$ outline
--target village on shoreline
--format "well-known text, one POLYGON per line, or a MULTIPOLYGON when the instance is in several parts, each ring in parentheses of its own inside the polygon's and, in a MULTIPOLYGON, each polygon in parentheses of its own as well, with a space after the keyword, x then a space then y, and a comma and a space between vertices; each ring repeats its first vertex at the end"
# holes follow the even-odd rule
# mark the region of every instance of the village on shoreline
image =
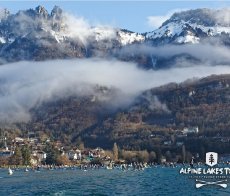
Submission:
MULTIPOLYGON (((187 153, 185 147, 181 144, 181 152, 177 155, 173 157, 167 152, 163 154, 159 150, 155 151, 139 150, 128 150, 120 149, 116 142, 110 150, 105 150, 99 147, 93 149, 84 147, 84 143, 81 141, 75 146, 66 146, 60 141, 52 141, 48 138, 42 142, 40 138, 32 137, 23 138, 21 137, 15 137, 12 141, 4 137, 0 147, 0 167, 25 168, 46 168, 48 169, 66 167, 78 167, 82 168, 86 167, 92 168, 103 167, 111 169, 117 166, 137 168, 140 169, 160 164, 160 165, 171 166, 173 167, 178 164, 190 164, 192 160, 195 163, 200 164, 204 163, 199 157, 194 156, 190 153, 187 153)), ((227 158, 222 160, 229 164, 229 155, 227 158)))
MULTIPOLYGON (((146 151, 130 151, 120 150, 116 143, 114 143, 112 150, 105 150, 99 147, 95 148, 96 149, 85 148, 82 141, 78 147, 69 148, 64 146, 60 141, 53 141, 51 142, 48 138, 44 143, 38 142, 38 139, 32 138, 26 138, 16 137, 9 146, 6 142, 7 141, 6 137, 5 139, 3 148, 0 148, 0 167, 6 167, 10 166, 16 168, 23 168, 27 167, 36 168, 36 167, 51 168, 55 166, 61 167, 62 166, 82 166, 89 165, 106 166, 111 167, 115 164, 121 164, 134 162, 138 165, 142 167, 148 163, 153 162, 156 158, 156 153, 149 153, 145 150, 146 151)), ((161 160, 164 162, 167 160, 161 160)))

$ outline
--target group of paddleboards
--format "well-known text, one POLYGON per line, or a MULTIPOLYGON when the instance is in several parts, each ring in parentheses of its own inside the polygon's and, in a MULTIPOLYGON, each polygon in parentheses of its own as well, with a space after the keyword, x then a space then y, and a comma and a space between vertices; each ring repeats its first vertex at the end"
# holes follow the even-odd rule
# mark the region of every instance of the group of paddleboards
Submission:
MULTIPOLYGON (((9 166, 8 170, 8 174, 11 175, 13 175, 14 171, 15 170, 12 170, 9 166)), ((25 172, 28 172, 29 171, 27 167, 26 166, 25 172)))

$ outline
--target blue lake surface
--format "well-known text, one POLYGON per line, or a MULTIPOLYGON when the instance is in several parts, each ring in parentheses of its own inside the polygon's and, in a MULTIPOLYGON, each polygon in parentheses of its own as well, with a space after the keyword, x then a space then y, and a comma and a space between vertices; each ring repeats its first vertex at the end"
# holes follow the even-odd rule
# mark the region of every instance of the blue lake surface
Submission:
POLYGON ((112 170, 101 169, 84 171, 77 169, 72 170, 68 169, 64 170, 60 169, 56 170, 43 170, 39 172, 30 171, 25 173, 23 170, 15 171, 13 175, 9 176, 7 173, 7 169, 0 169, 0 196, 29 195, 33 196, 36 195, 53 195, 57 196, 68 195, 111 195, 132 195, 136 196, 145 195, 161 195, 180 196, 201 195, 230 196, 230 179, 226 189, 213 185, 205 186, 199 189, 195 189, 195 180, 179 174, 179 168, 164 168, 160 167, 149 168, 142 171, 124 171, 116 169, 112 170))

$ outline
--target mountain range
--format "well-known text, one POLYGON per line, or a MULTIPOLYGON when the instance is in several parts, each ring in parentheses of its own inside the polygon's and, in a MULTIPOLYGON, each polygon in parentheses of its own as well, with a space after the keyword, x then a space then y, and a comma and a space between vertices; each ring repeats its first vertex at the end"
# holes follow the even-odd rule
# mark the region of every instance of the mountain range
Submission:
POLYGON ((20 11, 15 14, 11 14, 5 9, 2 15, 0 25, 0 49, 1 63, 13 62, 21 60, 34 60, 39 61, 51 59, 100 57, 114 57, 122 60, 135 62, 143 68, 148 69, 160 68, 169 65, 175 64, 175 60, 179 60, 183 58, 189 59, 195 61, 201 61, 185 51, 184 54, 176 54, 170 58, 166 58, 150 52, 146 53, 141 49, 134 55, 130 52, 131 48, 146 46, 150 47, 155 46, 163 46, 171 44, 176 45, 187 44, 210 43, 217 42, 224 46, 229 45, 229 37, 230 29, 228 21, 222 20, 221 13, 229 10, 219 10, 199 9, 179 12, 174 14, 157 29, 151 32, 144 32, 140 34, 127 30, 105 26, 92 27, 80 19, 76 19, 72 16, 66 13, 59 7, 55 6, 50 14, 43 6, 39 6, 34 9, 20 11))
MULTIPOLYGON (((108 149, 114 141, 124 148, 152 149, 161 144, 164 139, 168 139, 173 131, 187 127, 198 126, 200 130, 200 137, 213 136, 229 136, 229 126, 228 118, 230 114, 229 101, 230 93, 229 89, 230 77, 226 72, 221 75, 213 75, 209 76, 205 73, 203 78, 193 78, 193 73, 185 73, 188 67, 198 67, 202 65, 207 70, 211 67, 225 66, 229 69, 230 20, 226 19, 225 13, 230 11, 226 9, 220 10, 200 9, 184 11, 175 13, 158 28, 150 32, 137 33, 124 29, 115 28, 107 26, 100 26, 92 27, 81 18, 76 18, 63 11, 60 7, 55 6, 50 14, 43 6, 39 6, 34 9, 20 11, 15 14, 11 14, 5 9, 0 19, 0 57, 1 69, 15 62, 56 60, 71 59, 77 60, 82 59, 94 59, 105 59, 109 62, 126 62, 125 66, 132 64, 137 65, 141 74, 146 73, 166 73, 164 77, 173 78, 171 84, 168 78, 158 78, 169 82, 165 83, 161 82, 140 91, 128 100, 126 104, 117 103, 120 90, 111 85, 102 85, 94 84, 93 90, 83 96, 76 93, 89 87, 84 84, 79 91, 69 95, 51 97, 48 93, 44 95, 39 95, 39 99, 35 101, 34 107, 27 108, 25 102, 21 105, 14 101, 8 103, 7 100, 15 100, 11 92, 16 91, 19 101, 23 100, 24 88, 28 88, 30 93, 30 86, 40 87, 45 91, 49 89, 46 85, 61 86, 58 82, 50 84, 49 80, 41 78, 38 84, 33 80, 26 82, 27 72, 22 76, 20 88, 16 85, 19 77, 10 76, 5 78, 1 74, 0 81, 0 102, 7 108, 9 103, 19 110, 24 106, 31 116, 30 120, 26 122, 18 121, 13 123, 10 133, 13 137, 17 131, 18 135, 26 135, 28 130, 32 131, 41 137, 44 135, 61 140, 65 143, 76 143, 80 140, 84 141, 87 146, 94 147, 100 145, 108 149), (188 75, 187 82, 176 82, 180 75, 188 75), (174 69, 181 70, 179 75, 171 76, 174 69), (152 135, 160 135, 160 139, 152 138, 152 135), (49 97, 48 101, 41 101, 45 97, 49 97), (7 88, 8 80, 11 86, 7 88)), ((0 109, 0 117, 4 116, 5 111, 0 109)), ((58 70, 58 78, 65 74, 58 70)), ((33 96, 26 94, 26 102, 33 96)), ((74 80, 71 75, 63 79, 74 80)), ((141 83, 145 76, 135 82, 141 83)), ((45 66, 34 63, 30 66, 45 66)), ((146 82, 150 80, 146 74, 146 82)))

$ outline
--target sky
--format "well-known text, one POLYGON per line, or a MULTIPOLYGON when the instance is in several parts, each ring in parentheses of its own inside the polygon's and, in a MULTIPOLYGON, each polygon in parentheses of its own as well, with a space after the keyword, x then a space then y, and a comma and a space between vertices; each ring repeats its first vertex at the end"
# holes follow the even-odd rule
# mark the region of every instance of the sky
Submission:
POLYGON ((55 5, 59 6, 64 10, 72 14, 85 18, 92 26, 100 24, 103 25, 107 25, 127 29, 136 32, 142 33, 151 31, 155 29, 160 26, 161 22, 167 19, 173 12, 183 10, 201 8, 216 8, 230 7, 230 1, 209 1, 205 0, 201 1, 176 1, 172 0, 154 1, 148 0, 150 1, 121 1, 123 0, 115 1, 95 1, 81 1, 77 0, 68 1, 64 0, 60 1, 44 1, 46 0, 34 1, 29 0, 25 1, 13 1, 10 0, 6 1, 0 1, 0 8, 7 8, 11 13, 15 13, 19 10, 34 8, 38 5, 42 5, 50 12, 55 5))

